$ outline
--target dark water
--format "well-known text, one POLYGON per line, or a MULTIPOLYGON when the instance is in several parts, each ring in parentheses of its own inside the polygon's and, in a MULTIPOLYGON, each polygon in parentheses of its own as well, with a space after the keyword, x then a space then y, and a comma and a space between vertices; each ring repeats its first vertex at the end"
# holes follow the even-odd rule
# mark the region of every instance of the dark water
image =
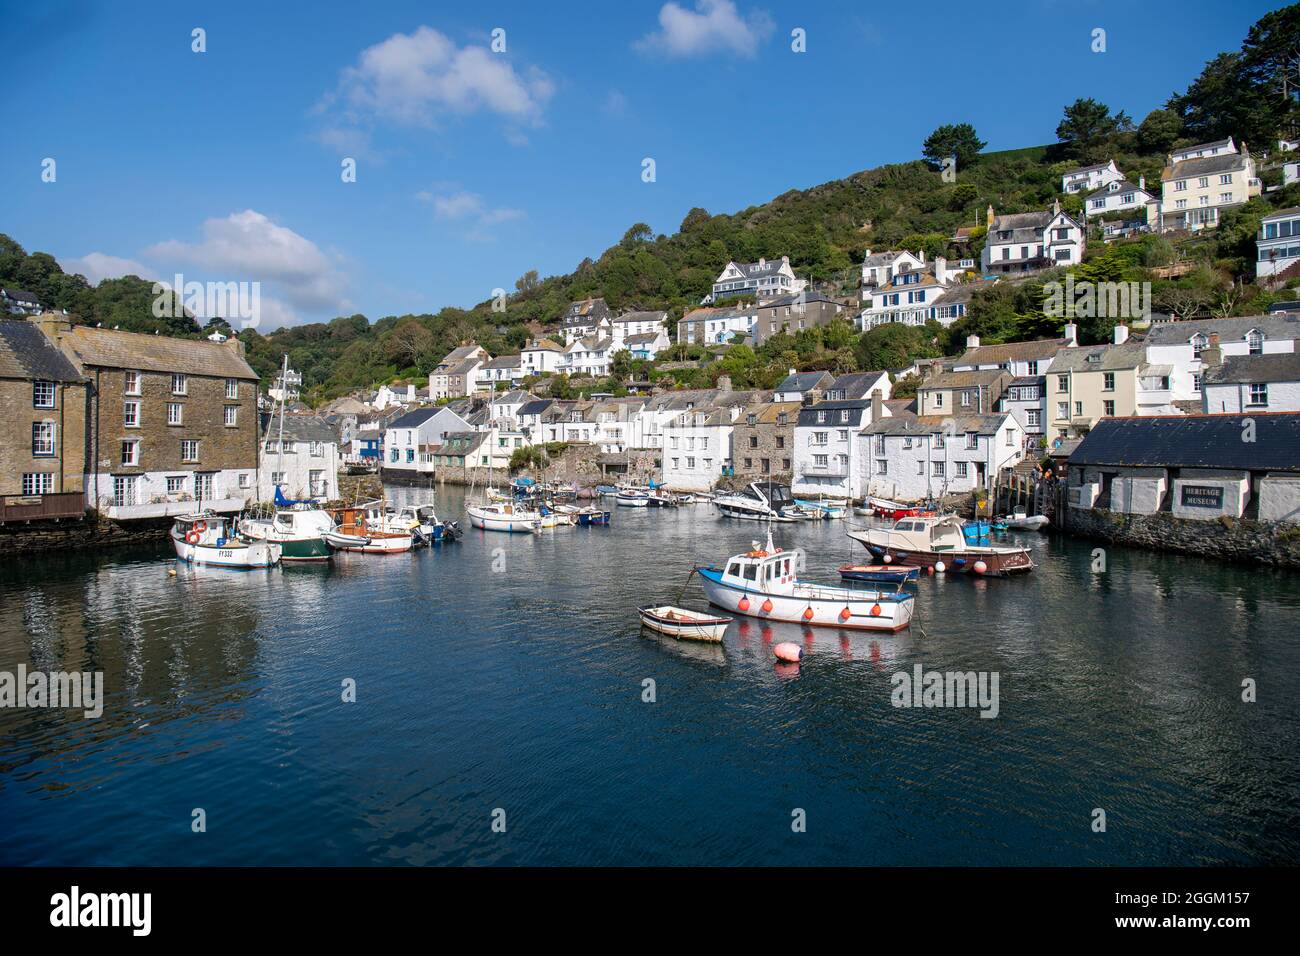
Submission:
MULTIPOLYGON (((90 721, 71 711, 0 710, 0 864, 1124 864, 1295 863, 1300 853, 1300 575, 1110 548, 1105 573, 1092 573, 1092 543, 1030 534, 1039 570, 1011 581, 924 579, 913 629, 890 637, 735 624, 720 649, 642 635, 634 606, 676 599, 689 568, 740 551, 760 530, 695 507, 673 512, 616 509, 614 527, 514 536, 469 531, 461 545, 404 556, 338 555, 333 566, 249 573, 179 569, 163 549, 29 560, 0 566, 0 669, 104 670, 108 693, 103 718, 90 721), (989 720, 974 710, 892 708, 890 675, 920 662, 928 669, 998 671, 1001 713, 989 720), (798 640, 809 653, 793 671, 773 663, 772 643, 798 640), (1258 681, 1258 703, 1240 701, 1244 677, 1258 681), (190 832, 193 808, 206 811, 207 833, 190 832), (357 703, 341 702, 343 679, 357 681, 357 703), (1093 808, 1107 811, 1106 833, 1091 831, 1093 808), (494 809, 505 810, 506 833, 492 832, 494 809), (806 832, 791 831, 794 809, 806 812, 806 832), (655 703, 642 702, 644 680, 655 681, 655 703)), ((809 577, 828 581, 852 551, 841 521, 780 528, 777 543, 809 550, 809 577)), ((460 494, 447 490, 439 504, 458 511, 460 494)), ((684 602, 703 607, 697 583, 684 602)))

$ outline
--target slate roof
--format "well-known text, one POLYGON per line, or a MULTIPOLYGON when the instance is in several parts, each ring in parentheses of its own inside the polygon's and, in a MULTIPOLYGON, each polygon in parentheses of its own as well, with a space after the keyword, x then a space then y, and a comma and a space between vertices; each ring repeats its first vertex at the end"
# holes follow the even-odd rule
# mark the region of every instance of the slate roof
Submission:
MULTIPOLYGON (((314 415, 285 415, 283 423, 283 441, 338 443, 339 437, 335 429, 327 422, 314 415)), ((264 424, 263 435, 274 440, 280 440, 280 426, 278 418, 273 416, 264 424)))
POLYGON ((1142 344, 1130 341, 1120 345, 1102 345, 1079 347, 1060 350, 1044 374, 1055 374, 1072 371, 1114 371, 1140 367, 1146 363, 1145 350, 1142 344), (1089 361, 1089 356, 1098 356, 1097 361, 1089 361))
POLYGON ((1206 384, 1258 383, 1283 382, 1300 382, 1300 352, 1238 356, 1226 356, 1220 366, 1205 369, 1203 379, 1206 384))
POLYGON ((571 303, 563 318, 563 324, 567 326, 578 325, 588 325, 597 323, 603 319, 612 319, 611 311, 603 298, 589 298, 571 303))
POLYGON ((1078 168, 1070 170, 1063 174, 1067 178, 1089 173, 1093 171, 1108 168, 1114 160, 1109 160, 1106 162, 1078 168))
POLYGON ((517 368, 521 366, 521 356, 517 354, 502 356, 492 359, 484 364, 483 368, 487 369, 506 368, 517 368))
POLYGON ((1149 197, 1153 195, 1144 188, 1125 179, 1121 179, 1101 187, 1085 197, 1085 202, 1100 196, 1121 195, 1127 192, 1142 193, 1149 197))
POLYGON ((614 318, 612 322, 621 323, 646 322, 663 322, 667 316, 667 311, 633 311, 625 313, 614 318))
POLYGON ((906 436, 920 436, 953 432, 959 435, 971 432, 988 435, 996 434, 1008 416, 1006 413, 959 416, 902 416, 884 417, 867 426, 863 433, 867 435, 906 436))
POLYGON ((1300 472, 1300 413, 1253 413, 1185 416, 1101 418, 1069 457, 1070 465, 1101 465, 1140 467, 1165 467, 1300 472), (1245 419, 1253 421, 1255 442, 1243 441, 1245 419))
POLYGON ((832 383, 826 387, 826 394, 843 391, 846 398, 857 399, 869 399, 872 391, 881 377, 888 376, 884 371, 847 373, 836 377, 832 383))
POLYGON ((1289 207, 1275 211, 1261 218, 1261 222, 1282 218, 1287 218, 1293 216, 1300 215, 1300 205, 1293 207, 1289 207))
POLYGON ((794 304, 802 298, 803 303, 823 302, 844 308, 844 304, 817 293, 810 293, 806 292, 800 293, 793 293, 767 300, 756 307, 760 309, 774 309, 794 304))
POLYGON ((1165 168, 1162 174, 1162 181, 1168 181, 1196 177, 1237 170, 1246 167, 1250 158, 1248 154, 1238 153, 1221 154, 1178 161, 1165 168))
POLYGON ((439 412, 441 408, 422 408, 407 412, 388 424, 386 428, 416 428, 423 424, 439 412))
POLYGON ((40 305, 39 298, 35 294, 8 286, 4 286, 0 291, 3 292, 5 298, 9 299, 17 303, 28 305, 40 305))
POLYGON ((656 341, 659 337, 659 333, 640 333, 626 336, 624 340, 626 344, 630 345, 645 344, 650 344, 656 341))
POLYGON ((835 379, 824 371, 816 371, 812 372, 798 373, 787 376, 776 389, 777 392, 805 392, 815 388, 828 386, 835 379))
POLYGON ((944 371, 922 381, 917 390, 951 389, 956 388, 967 388, 980 386, 989 387, 995 386, 1005 377, 1009 380, 1011 375, 1005 370, 998 368, 966 371, 944 371))
POLYGON ((798 427, 828 427, 845 424, 859 425, 870 411, 873 404, 869 399, 825 402, 801 406, 798 421, 798 427), (850 422, 840 422, 838 414, 828 414, 826 422, 818 421, 818 412, 834 413, 847 409, 850 413, 850 422))
POLYGON ((1147 345, 1184 345, 1198 332, 1208 337, 1211 333, 1219 333, 1221 341, 1243 341, 1252 329, 1258 329, 1270 340, 1300 340, 1300 315, 1278 313, 1267 315, 1231 318, 1179 321, 1154 324, 1144 339, 1147 345))
POLYGON ((22 320, 0 319, 0 378, 39 380, 62 382, 79 382, 83 378, 73 364, 41 331, 34 323, 22 320))
POLYGON ((62 332, 61 342, 70 348, 82 366, 86 366, 255 380, 260 378, 237 351, 228 344, 81 326, 73 326, 70 331, 62 332))
POLYGON ((549 399, 539 399, 530 401, 521 406, 516 415, 521 417, 527 415, 539 415, 543 413, 553 404, 553 400, 549 399))

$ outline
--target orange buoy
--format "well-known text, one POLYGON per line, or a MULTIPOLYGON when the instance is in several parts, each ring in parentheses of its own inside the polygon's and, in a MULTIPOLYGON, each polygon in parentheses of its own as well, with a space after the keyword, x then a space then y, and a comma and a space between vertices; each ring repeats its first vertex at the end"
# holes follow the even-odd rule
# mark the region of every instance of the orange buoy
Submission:
POLYGON ((882 607, 878 604, 874 604, 870 610, 871 616, 880 616, 882 612, 882 607))
POLYGON ((850 607, 845 606, 840 613, 839 617, 841 621, 847 621, 851 615, 850 607))
POLYGON ((773 605, 770 599, 766 599, 761 606, 761 610, 765 613, 770 613, 773 609, 773 605))
POLYGON ((984 561, 980 560, 974 563, 973 570, 978 574, 984 574, 987 570, 987 565, 984 561))
POLYGON ((750 604, 749 600, 747 596, 743 596, 738 604, 738 610, 742 612, 748 611, 750 604))
POLYGON ((935 573, 934 566, 926 566, 926 573, 931 576, 935 573))
POLYGON ((810 621, 813 619, 814 615, 813 609, 809 605, 803 613, 803 619, 806 621, 810 621))
POLYGON ((799 645, 792 642, 783 642, 774 647, 774 654, 778 660, 784 661, 790 663, 797 663, 802 659, 803 651, 799 645))

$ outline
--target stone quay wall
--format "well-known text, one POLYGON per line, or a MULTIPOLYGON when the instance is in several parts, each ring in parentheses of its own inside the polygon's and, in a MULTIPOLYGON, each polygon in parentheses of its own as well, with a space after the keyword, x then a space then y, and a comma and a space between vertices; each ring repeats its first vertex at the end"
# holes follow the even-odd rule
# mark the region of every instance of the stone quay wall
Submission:
POLYGON ((1064 507, 1057 512, 1064 515, 1064 531, 1085 537, 1130 546, 1189 554, 1214 559, 1245 563, 1300 568, 1300 526, 1290 523, 1271 523, 1226 517, 1208 520, 1178 518, 1164 511, 1149 515, 1134 515, 1106 510, 1064 507))

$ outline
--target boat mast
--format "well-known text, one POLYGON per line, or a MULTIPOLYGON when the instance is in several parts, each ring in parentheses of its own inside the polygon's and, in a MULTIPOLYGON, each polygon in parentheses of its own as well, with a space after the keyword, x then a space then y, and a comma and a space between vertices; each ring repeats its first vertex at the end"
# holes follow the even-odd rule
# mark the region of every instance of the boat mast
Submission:
MULTIPOLYGON (((279 409, 278 438, 278 469, 282 480, 284 479, 283 464, 283 436, 284 414, 284 403, 287 381, 287 352, 283 356, 282 373, 279 384, 280 395, 277 401, 279 409)), ((274 503, 276 483, 274 481, 272 499, 274 503)))

